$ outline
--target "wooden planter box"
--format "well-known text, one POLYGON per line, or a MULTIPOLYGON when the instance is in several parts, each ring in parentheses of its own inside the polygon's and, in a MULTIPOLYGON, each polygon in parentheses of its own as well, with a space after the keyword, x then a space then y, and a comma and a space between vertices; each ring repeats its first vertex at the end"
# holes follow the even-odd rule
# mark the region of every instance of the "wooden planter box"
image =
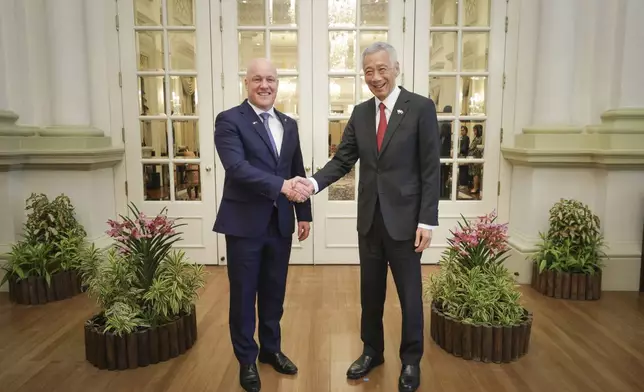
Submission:
POLYGON ((100 369, 117 370, 134 369, 169 360, 183 354, 193 346, 197 339, 196 311, 193 305, 192 313, 184 315, 177 320, 158 327, 148 328, 130 334, 119 336, 109 332, 105 333, 99 332, 89 324, 85 324, 85 348, 86 358, 91 364, 100 369))
POLYGON ((545 270, 539 274, 537 263, 533 263, 533 269, 531 285, 534 289, 546 296, 561 299, 584 300, 597 300, 601 298, 601 287, 602 275, 601 271, 593 275, 545 270))
POLYGON ((430 332, 432 339, 442 348, 449 353, 467 360, 471 360, 489 363, 508 363, 517 360, 528 353, 530 340, 532 321, 532 314, 526 311, 526 319, 521 324, 512 326, 476 326, 460 322, 445 315, 440 311, 434 302, 432 302, 430 332))
POLYGON ((38 276, 31 276, 26 279, 20 280, 13 278, 9 278, 9 295, 10 301, 18 304, 31 305, 40 305, 73 297, 81 292, 81 281, 76 270, 58 272, 51 276, 51 283, 49 286, 44 277, 38 276))

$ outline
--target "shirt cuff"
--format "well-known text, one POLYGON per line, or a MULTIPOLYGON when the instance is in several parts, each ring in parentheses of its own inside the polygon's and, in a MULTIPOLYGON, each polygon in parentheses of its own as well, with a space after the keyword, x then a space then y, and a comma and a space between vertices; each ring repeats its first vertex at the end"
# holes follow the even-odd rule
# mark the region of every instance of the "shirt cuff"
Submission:
POLYGON ((313 177, 309 177, 308 180, 313 184, 315 191, 316 195, 319 191, 319 187, 317 182, 313 177))
POLYGON ((430 230, 432 230, 437 227, 435 226, 428 225, 420 223, 418 225, 419 228, 430 230))

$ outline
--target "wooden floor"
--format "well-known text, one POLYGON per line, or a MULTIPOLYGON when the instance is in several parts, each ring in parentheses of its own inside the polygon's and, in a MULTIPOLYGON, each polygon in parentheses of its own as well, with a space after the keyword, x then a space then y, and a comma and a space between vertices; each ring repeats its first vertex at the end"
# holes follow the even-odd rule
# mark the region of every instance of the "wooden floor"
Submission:
MULTIPOLYGON (((422 384, 419 391, 467 392, 473 391, 507 392, 559 392, 572 391, 621 392, 644 391, 644 296, 636 293, 606 293, 599 302, 571 302, 546 298, 524 286, 525 305, 535 314, 530 352, 517 362, 505 365, 485 364, 462 360, 445 353, 428 338, 429 312, 426 308, 426 343, 422 366, 422 384)), ((95 312, 94 303, 84 295, 58 303, 28 307, 9 304, 7 293, 0 293, 0 390, 4 392, 17 391, 110 391, 210 391, 233 392, 242 391, 238 384, 238 366, 233 355, 228 332, 228 285, 225 268, 214 267, 197 307, 199 339, 196 345, 184 355, 168 362, 139 369, 119 372, 96 369, 84 360, 83 322, 95 312)), ((397 354, 400 337, 400 310, 391 277, 385 314, 386 362, 365 380, 350 383, 345 376, 346 369, 361 352, 359 329, 359 268, 352 266, 295 266, 290 269, 287 297, 283 322, 283 350, 299 365, 300 373, 296 377, 278 375, 264 364, 259 367, 264 391, 336 392, 347 391, 396 391, 400 365, 397 354)))

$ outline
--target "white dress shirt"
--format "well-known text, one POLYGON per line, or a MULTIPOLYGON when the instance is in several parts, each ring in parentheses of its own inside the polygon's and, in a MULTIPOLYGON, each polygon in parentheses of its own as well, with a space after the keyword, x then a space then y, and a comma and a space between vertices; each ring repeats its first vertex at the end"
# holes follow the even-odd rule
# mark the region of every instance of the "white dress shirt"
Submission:
POLYGON ((249 101, 248 102, 253 109, 259 117, 263 127, 263 120, 260 114, 265 112, 269 114, 269 120, 268 120, 270 131, 272 135, 275 142, 278 154, 279 155, 281 151, 282 144, 284 133, 283 125, 277 116, 275 112, 273 106, 267 111, 262 110, 254 105, 249 101))
MULTIPOLYGON (((376 121, 376 127, 374 131, 377 135, 377 131, 380 120, 379 110, 379 106, 381 102, 385 104, 385 115, 388 123, 392 112, 396 102, 399 96, 401 91, 400 87, 396 86, 390 94, 384 101, 380 101, 377 97, 374 97, 375 101, 375 106, 376 110, 374 114, 376 121)), ((314 184, 315 193, 319 193, 319 187, 316 180, 313 177, 309 177, 309 180, 314 184)), ((418 226, 420 228, 431 230, 436 226, 431 226, 423 223, 419 223, 418 226)))

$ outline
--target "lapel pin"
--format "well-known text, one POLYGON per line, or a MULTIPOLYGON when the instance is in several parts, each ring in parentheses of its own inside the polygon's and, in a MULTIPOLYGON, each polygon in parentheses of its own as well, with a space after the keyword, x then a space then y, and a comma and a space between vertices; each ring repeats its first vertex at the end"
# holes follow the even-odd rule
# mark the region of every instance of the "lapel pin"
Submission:
POLYGON ((255 121, 251 124, 255 125, 259 122, 255 121))
POLYGON ((397 114, 403 114, 403 111, 400 109, 398 109, 397 112, 397 114))

